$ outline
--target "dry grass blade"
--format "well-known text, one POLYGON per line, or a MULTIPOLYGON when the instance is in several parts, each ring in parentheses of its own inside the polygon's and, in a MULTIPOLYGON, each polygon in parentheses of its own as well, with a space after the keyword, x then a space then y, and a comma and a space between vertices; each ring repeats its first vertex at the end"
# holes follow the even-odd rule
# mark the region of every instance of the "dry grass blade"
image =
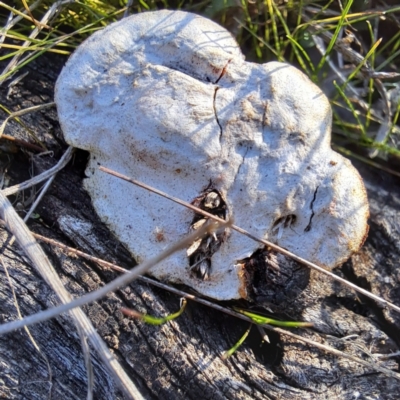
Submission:
MULTIPOLYGON (((44 321, 57 316, 63 313, 93 302, 122 287, 127 285, 144 274, 152 267, 176 252, 187 247, 196 240, 212 233, 220 229, 224 229, 231 226, 231 221, 218 222, 207 223, 201 228, 188 235, 178 242, 172 245, 158 255, 144 262, 128 273, 114 280, 96 291, 89 293, 77 299, 71 301, 69 293, 68 295, 69 299, 65 304, 53 308, 24 318, 23 320, 7 323, 0 326, 0 334, 4 334, 20 328, 44 321)), ((0 216, 4 218, 3 210, 0 210, 0 216)), ((10 224, 5 220, 6 225, 9 229, 10 224)), ((30 237, 34 240, 32 235, 28 230, 30 237)), ((0 200, 4 197, 0 195, 0 200)), ((8 201, 9 207, 12 207, 8 201)))
MULTIPOLYGON (((375 295, 364 289, 358 286, 307 260, 298 256, 295 254, 267 240, 258 238, 247 231, 237 226, 232 224, 230 228, 282 254, 312 269, 324 274, 358 292, 374 300, 380 304, 389 307, 398 312, 400 312, 400 307, 395 305, 380 297, 375 295)), ((192 210, 199 214, 201 214, 215 221, 224 222, 223 220, 191 204, 167 194, 150 186, 138 181, 101 166, 98 168, 102 171, 131 183, 168 199, 192 210)))
POLYGON ((27 222, 31 215, 33 213, 37 206, 40 202, 52 183, 56 176, 55 173, 54 175, 50 177, 46 183, 42 188, 39 194, 36 198, 35 200, 26 214, 24 218, 24 222, 27 222))
POLYGON ((39 28, 40 29, 44 28, 48 29, 52 29, 48 25, 40 23, 40 22, 35 19, 27 3, 26 4, 26 0, 22 0, 22 2, 24 6, 26 11, 30 17, 35 26, 39 28))
MULTIPOLYGON (((386 89, 382 83, 381 79, 374 79, 375 85, 382 99, 383 109, 385 117, 375 137, 375 142, 378 144, 384 143, 386 141, 391 130, 391 119, 392 119, 390 103, 386 89)), ((369 158, 374 158, 378 155, 379 149, 375 148, 376 149, 370 149, 369 154, 369 158)))
MULTIPOLYGON (((5 33, 14 26, 20 21, 24 18, 28 18, 27 15, 27 9, 26 9, 22 12, 20 12, 7 5, 3 2, 0 2, 0 6, 3 7, 9 11, 10 11, 9 17, 5 26, 1 29, 0 34, 0 43, 1 45, 4 41, 6 36, 5 33)), ((38 0, 30 5, 29 10, 30 12, 34 10, 40 4, 42 0, 38 0)))
MULTIPOLYGON (((0 192, 0 216, 5 222, 7 228, 16 238, 19 244, 30 259, 40 274, 52 289, 56 292, 62 303, 67 303, 71 301, 71 296, 64 287, 61 281, 43 250, 37 243, 28 228, 15 211, 11 204, 4 195, 0 192)), ((89 349, 86 342, 86 335, 98 353, 105 364, 111 372, 128 398, 143 399, 135 386, 117 361, 112 355, 104 342, 82 310, 78 309, 71 312, 72 316, 80 334, 82 344, 86 346, 86 357, 89 357, 89 349)), ((88 399, 92 395, 90 386, 88 389, 88 399)), ((89 382, 93 381, 89 370, 89 382)), ((8 324, 3 325, 3 327, 7 326, 8 324)))
MULTIPOLYGON (((31 43, 31 40, 37 37, 43 27, 48 27, 47 23, 57 16, 62 10, 62 5, 66 3, 66 1, 59 0, 52 4, 51 6, 33 30, 26 41, 22 44, 19 51, 12 59, 9 63, 4 69, 1 75, 0 82, 0 86, 4 81, 4 80, 12 74, 13 69, 17 66, 20 59, 31 43)), ((67 1, 68 4, 73 1, 67 1)))
MULTIPOLYGON (((376 110, 370 108, 367 102, 360 98, 356 88, 354 87, 352 83, 348 81, 348 76, 351 71, 343 71, 334 64, 330 58, 328 58, 327 62, 330 68, 341 83, 343 84, 347 82, 346 87, 352 94, 354 101, 356 100, 359 107, 365 112, 370 112, 377 122, 383 124, 385 121, 376 110)), ((317 49, 322 56, 325 53, 326 49, 323 39, 319 37, 315 34, 313 37, 317 49)))
MULTIPOLYGON (((377 40, 365 57, 353 50, 348 42, 344 39, 340 39, 335 42, 333 47, 341 57, 353 64, 355 67, 354 71, 345 71, 350 75, 346 78, 340 69, 328 58, 327 61, 329 66, 343 84, 343 88, 347 88, 356 96, 352 101, 357 103, 363 110, 375 118, 379 122, 380 126, 378 131, 375 136, 374 143, 377 146, 386 142, 391 130, 391 121, 392 117, 389 98, 386 89, 381 80, 382 79, 393 79, 399 76, 397 73, 376 73, 367 60, 375 54, 377 48, 382 39, 377 40), (380 111, 375 109, 362 100, 354 87, 351 83, 351 79, 359 73, 366 79, 372 79, 373 83, 381 97, 381 101, 383 109, 383 117, 380 111)), ((314 40, 319 51, 323 49, 322 42, 332 43, 333 35, 323 29, 322 25, 313 23, 309 23, 308 27, 313 33, 314 40)), ((372 158, 378 156, 379 148, 373 148, 369 150, 369 157, 372 158)), ((308 22, 311 22, 309 17, 303 14, 303 19, 308 22)), ((323 57, 327 51, 321 51, 323 57)), ((364 129, 364 126, 358 121, 360 126, 364 129)), ((353 115, 357 118, 353 109, 353 115)))
MULTIPOLYGON (((372 369, 382 372, 386 375, 400 380, 400 374, 386 368, 376 365, 376 362, 369 362, 348 354, 329 346, 314 341, 295 334, 289 331, 269 325, 256 325, 262 329, 266 329, 295 339, 337 356, 349 359, 372 369)), ((194 295, 175 288, 168 285, 145 276, 140 276, 138 279, 149 284, 168 291, 186 299, 191 300, 224 313, 248 322, 253 322, 252 319, 243 314, 237 312, 231 309, 194 295)), ((129 270, 122 267, 93 256, 79 250, 72 248, 54 240, 35 233, 33 234, 37 239, 58 247, 70 254, 76 255, 96 263, 105 268, 114 270, 123 273, 129 273, 129 270)), ((264 331, 262 337, 266 336, 264 331)), ((380 357, 384 358, 385 354, 380 357)))
MULTIPOLYGON (((28 211, 25 216, 24 218, 24 222, 27 222, 47 191, 55 178, 56 175, 54 174, 55 175, 51 176, 43 187, 28 211)), ((15 235, 10 239, 9 244, 10 246, 14 243, 15 239, 15 235)))

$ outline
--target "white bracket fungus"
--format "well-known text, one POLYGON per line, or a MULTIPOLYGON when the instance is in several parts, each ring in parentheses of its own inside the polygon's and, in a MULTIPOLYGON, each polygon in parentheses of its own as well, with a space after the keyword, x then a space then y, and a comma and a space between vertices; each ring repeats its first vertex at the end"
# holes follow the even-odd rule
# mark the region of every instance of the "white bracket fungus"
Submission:
MULTIPOLYGON (((57 81, 56 100, 61 126, 68 144, 91 152, 84 184, 100 217, 140 263, 203 224, 203 218, 182 207, 98 170, 98 166, 102 165, 142 181, 224 218, 232 215, 236 224, 313 262, 330 269, 339 265, 361 246, 367 231, 368 205, 362 180, 350 162, 330 149, 331 109, 326 97, 305 75, 292 66, 275 62, 260 65, 246 62, 236 42, 225 29, 205 18, 180 11, 158 11, 134 15, 93 34, 72 55, 57 81)), ((260 244, 236 232, 225 232, 201 240, 152 269, 151 274, 160 279, 188 285, 203 294, 221 300, 251 297, 252 282, 248 282, 247 260, 260 248, 260 244)))

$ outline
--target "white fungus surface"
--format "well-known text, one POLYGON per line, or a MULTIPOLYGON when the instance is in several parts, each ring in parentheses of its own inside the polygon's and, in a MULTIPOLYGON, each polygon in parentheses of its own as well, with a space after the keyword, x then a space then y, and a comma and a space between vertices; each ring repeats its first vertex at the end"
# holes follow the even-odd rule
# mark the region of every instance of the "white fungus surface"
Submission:
MULTIPOLYGON (((200 16, 177 11, 157 11, 131 16, 94 34, 75 51, 62 71, 56 86, 56 100, 61 126, 68 144, 91 152, 84 183, 99 216, 139 262, 158 253, 187 234, 193 221, 193 212, 126 182, 99 171, 97 166, 102 165, 142 181, 190 203, 210 187, 218 191, 227 204, 227 216, 233 216, 236 224, 258 236, 270 240, 310 261, 331 269, 342 263, 361 246, 367 231, 368 204, 362 180, 350 162, 330 149, 331 110, 327 97, 302 73, 290 65, 274 62, 260 65, 246 62, 236 42, 224 28, 200 16)), ((235 232, 230 233, 212 257, 209 276, 206 281, 192 273, 186 251, 181 251, 153 269, 150 274, 160 279, 188 285, 205 295, 222 300, 248 297, 249 282, 245 282, 242 259, 250 257, 261 245, 235 232)))

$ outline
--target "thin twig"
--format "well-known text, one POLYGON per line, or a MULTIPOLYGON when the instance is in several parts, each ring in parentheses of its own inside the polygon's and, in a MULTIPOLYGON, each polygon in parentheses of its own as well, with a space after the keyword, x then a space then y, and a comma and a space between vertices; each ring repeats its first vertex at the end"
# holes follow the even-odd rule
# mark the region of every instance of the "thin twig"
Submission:
POLYGON ((7 140, 12 142, 19 146, 24 147, 28 149, 40 152, 43 152, 44 149, 41 147, 23 140, 15 138, 12 136, 6 134, 2 134, 4 135, 1 135, 1 139, 7 140))
MULTIPOLYGON (((398 312, 400 312, 400 307, 395 305, 392 303, 363 289, 356 285, 309 261, 269 241, 257 237, 242 228, 232 224, 230 228, 254 240, 267 246, 273 250, 294 260, 310 268, 326 275, 333 279, 374 300, 381 304, 389 307, 398 312)), ((102 171, 131 183, 135 185, 159 195, 194 211, 215 221, 224 222, 222 219, 178 198, 169 195, 148 185, 102 166, 98 167, 102 171)))
MULTIPOLYGON (((292 332, 266 324, 264 325, 256 325, 260 328, 265 328, 277 333, 293 338, 310 345, 318 348, 326 352, 354 361, 363 365, 377 370, 387 375, 400 380, 400 375, 384 367, 377 366, 376 362, 372 363, 363 360, 355 356, 349 355, 330 346, 321 344, 317 342, 292 333, 292 332)), ((145 276, 141 276, 137 278, 141 281, 168 291, 186 299, 191 300, 224 313, 248 322, 254 322, 252 319, 240 313, 192 294, 180 290, 145 276)), ((36 233, 32 233, 37 239, 58 247, 70 254, 76 255, 96 263, 101 266, 110 269, 126 274, 130 271, 122 267, 91 255, 79 250, 70 247, 59 242, 36 233)), ((264 340, 268 341, 265 333, 263 333, 264 340)))
MULTIPOLYGON (((63 313, 93 302, 122 287, 127 285, 145 273, 155 265, 176 252, 187 247, 196 240, 210 234, 216 230, 223 229, 231 226, 230 220, 221 222, 204 224, 201 228, 188 235, 184 238, 170 246, 158 255, 149 259, 133 269, 128 273, 121 276, 101 288, 96 290, 81 297, 64 304, 35 314, 31 316, 26 317, 22 320, 7 323, 0 326, 0 334, 4 334, 20 328, 44 321, 57 316, 63 313)), ((33 241, 34 239, 31 233, 29 233, 33 241)), ((7 227, 10 225, 5 220, 7 227)), ((3 197, 0 192, 0 198, 3 197)))
MULTIPOLYGON (((55 173, 54 175, 50 177, 46 183, 42 188, 40 191, 39 195, 38 195, 23 219, 24 222, 27 222, 41 200, 54 180, 56 176, 55 173)), ((12 236, 9 242, 9 246, 10 246, 14 243, 15 237, 16 236, 12 236)))
MULTIPOLYGON (((57 294, 62 303, 66 303, 70 302, 72 298, 70 294, 64 287, 60 279, 43 250, 35 240, 26 225, 18 215, 4 194, 0 192, 0 216, 4 221, 8 230, 15 236, 19 244, 30 259, 34 266, 49 285, 57 294)), ((83 350, 88 358, 90 354, 86 341, 86 335, 106 366, 116 379, 124 393, 128 398, 139 399, 143 399, 136 387, 118 362, 110 352, 108 348, 88 318, 80 308, 70 311, 78 330, 84 348, 83 350)), ((88 370, 88 383, 92 382, 91 369, 88 370)), ((88 386, 88 394, 90 397, 92 388, 88 386)), ((23 323, 21 327, 26 325, 23 323)))

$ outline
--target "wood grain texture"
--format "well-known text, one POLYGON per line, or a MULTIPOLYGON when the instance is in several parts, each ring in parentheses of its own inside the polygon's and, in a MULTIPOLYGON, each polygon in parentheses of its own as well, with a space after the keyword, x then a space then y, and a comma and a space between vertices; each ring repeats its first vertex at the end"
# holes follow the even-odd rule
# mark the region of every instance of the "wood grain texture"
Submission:
MULTIPOLYGON (((270 334, 270 344, 262 343, 258 331, 254 328, 244 344, 228 361, 221 358, 222 353, 233 345, 247 328, 247 323, 190 301, 186 312, 180 318, 161 327, 151 326, 125 318, 119 310, 120 306, 129 307, 154 315, 166 315, 179 309, 179 298, 162 290, 137 282, 96 303, 83 308, 93 324, 145 397, 149 399, 326 399, 398 399, 400 382, 345 359, 341 359, 281 335, 270 334)), ((282 277, 278 277, 277 289, 260 295, 258 310, 265 308, 274 311, 276 316, 288 319, 317 321, 315 329, 295 331, 300 335, 313 339, 366 359, 371 354, 397 352, 400 344, 400 315, 384 309, 320 275, 296 272, 302 279, 298 285, 288 277, 289 289, 285 292, 282 277), (349 335, 356 335, 345 340, 339 339, 349 335)), ((355 164, 364 178, 371 206, 370 232, 364 247, 336 272, 363 287, 395 303, 400 304, 398 261, 400 253, 400 183, 398 179, 360 164, 355 164)), ((28 224, 32 230, 131 269, 134 264, 126 250, 119 244, 99 221, 82 186, 87 153, 78 152, 73 162, 59 174, 37 210, 39 217, 28 224)), ((65 400, 86 398, 86 375, 78 335, 69 317, 62 316, 51 321, 31 327, 31 332, 50 362, 53 374, 52 398, 65 400)), ((23 330, 0 338, 0 397, 10 399, 45 399, 49 390, 47 366, 23 330)), ((37 274, 17 245, 8 246, 9 233, 1 230, 1 250, 13 282, 22 314, 28 315, 56 304, 56 296, 37 274)), ((21 118, 55 154, 54 159, 46 157, 28 159, 29 153, 14 153, 7 172, 14 184, 27 178, 32 164, 36 174, 52 166, 66 148, 57 121, 55 109, 51 109, 21 118)), ((7 88, 0 88, 1 103, 14 110, 52 100, 53 83, 60 68, 60 59, 40 58, 29 66, 30 74, 13 89, 13 93, 7 98, 7 88)), ((58 249, 42 245, 67 289, 75 296, 94 290, 117 276, 115 272, 106 271, 96 265, 65 254, 58 249)), ((122 395, 94 353, 95 399, 123 399, 122 395)), ((0 267, 0 321, 5 322, 18 318, 4 270, 0 267)), ((4 132, 26 140, 28 135, 17 123, 11 122, 4 132)), ((22 197, 10 199, 16 208, 22 210, 28 206, 22 203, 32 194, 27 190, 22 197)), ((383 361, 372 361, 398 371, 399 357, 383 361)), ((2 166, 9 161, 7 155, 1 154, 2 166)))

